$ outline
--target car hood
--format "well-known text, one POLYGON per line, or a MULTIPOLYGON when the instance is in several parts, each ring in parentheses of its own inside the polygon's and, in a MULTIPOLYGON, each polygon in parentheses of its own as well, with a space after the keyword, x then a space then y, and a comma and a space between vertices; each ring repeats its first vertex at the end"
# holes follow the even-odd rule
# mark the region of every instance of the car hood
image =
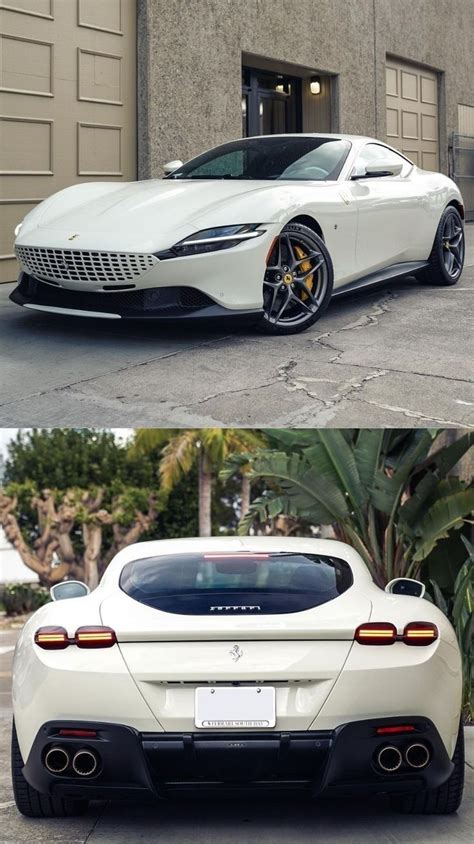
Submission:
POLYGON ((170 246, 182 237, 205 228, 236 223, 277 223, 284 219, 292 207, 297 208, 308 195, 308 190, 325 189, 334 182, 313 183, 215 180, 151 180, 132 183, 94 183, 74 186, 52 196, 28 215, 17 241, 18 245, 35 245, 31 238, 33 229, 41 244, 50 242, 53 232, 69 238, 75 235, 75 248, 98 247, 96 238, 108 234, 112 239, 119 238, 123 249, 133 240, 131 248, 152 251, 170 246))

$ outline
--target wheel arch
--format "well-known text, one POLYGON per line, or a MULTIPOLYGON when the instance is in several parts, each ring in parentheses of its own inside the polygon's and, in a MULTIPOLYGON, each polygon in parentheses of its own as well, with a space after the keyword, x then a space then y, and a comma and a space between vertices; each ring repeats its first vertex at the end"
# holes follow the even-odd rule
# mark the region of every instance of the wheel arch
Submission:
POLYGON ((450 207, 454 207, 459 213, 463 221, 465 220, 465 212, 464 205, 460 201, 456 199, 452 199, 447 205, 445 209, 445 210, 450 207))
POLYGON ((295 224, 299 224, 304 225, 311 229, 325 242, 323 231, 319 223, 310 215, 302 214, 303 215, 298 215, 289 220, 285 225, 295 224))

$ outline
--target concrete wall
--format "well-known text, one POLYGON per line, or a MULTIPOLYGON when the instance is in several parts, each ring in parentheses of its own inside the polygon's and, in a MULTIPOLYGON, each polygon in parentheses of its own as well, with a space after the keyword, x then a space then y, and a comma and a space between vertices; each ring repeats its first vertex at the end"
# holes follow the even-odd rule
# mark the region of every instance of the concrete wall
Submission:
POLYGON ((447 169, 447 134, 457 127, 457 103, 474 104, 474 74, 472 70, 472 38, 474 30, 474 0, 238 0, 138 0, 139 69, 139 173, 142 178, 160 175, 162 164, 172 158, 186 159, 208 147, 241 135, 241 74, 242 54, 247 53, 338 75, 336 124, 343 132, 385 136, 385 55, 390 54, 442 71, 440 95, 441 167, 447 169))

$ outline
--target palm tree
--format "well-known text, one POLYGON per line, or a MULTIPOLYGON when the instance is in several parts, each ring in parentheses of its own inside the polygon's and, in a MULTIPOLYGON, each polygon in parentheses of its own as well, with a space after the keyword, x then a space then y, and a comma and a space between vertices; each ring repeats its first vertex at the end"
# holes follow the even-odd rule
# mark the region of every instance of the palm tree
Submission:
MULTIPOLYGON (((275 429, 268 432, 269 440, 276 448, 259 451, 251 457, 250 478, 264 479, 269 486, 262 496, 253 502, 239 529, 241 533, 247 533, 256 519, 263 521, 283 513, 311 520, 313 524, 332 525, 337 537, 354 546, 364 559, 377 583, 382 586, 396 576, 417 577, 424 561, 439 541, 452 530, 461 528, 474 509, 474 490, 453 474, 452 470, 474 443, 474 435, 468 432, 447 446, 438 447, 436 442, 441 432, 424 429, 373 429, 349 430, 325 429, 292 431, 275 429)), ((230 461, 235 464, 242 458, 235 456, 230 461)))
MULTIPOLYGON (((243 454, 264 446, 266 441, 264 436, 256 430, 225 428, 207 428, 203 429, 137 429, 131 451, 136 455, 147 455, 161 448, 161 458, 159 466, 159 472, 162 488, 166 492, 171 491, 183 475, 187 474, 196 464, 198 468, 199 530, 200 536, 210 536, 212 532, 212 496, 213 486, 221 467, 231 454, 243 454)), ((241 500, 240 513, 241 519, 246 515, 250 506, 250 484, 247 472, 248 464, 244 462, 238 467, 241 475, 241 500)))

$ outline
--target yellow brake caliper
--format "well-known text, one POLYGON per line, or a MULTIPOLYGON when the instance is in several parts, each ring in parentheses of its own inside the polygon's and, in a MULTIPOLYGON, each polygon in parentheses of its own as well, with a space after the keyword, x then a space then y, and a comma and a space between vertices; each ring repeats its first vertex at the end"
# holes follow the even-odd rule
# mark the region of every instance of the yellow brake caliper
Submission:
MULTIPOLYGON (((294 249, 297 259, 301 260, 306 257, 306 253, 304 251, 300 246, 294 245, 294 249)), ((311 262, 308 260, 300 265, 300 270, 304 273, 311 271, 311 262)), ((312 290, 313 286, 314 276, 313 274, 306 278, 305 282, 305 286, 312 290)), ((308 298, 308 294, 304 292, 301 292, 301 298, 303 301, 308 298)))

